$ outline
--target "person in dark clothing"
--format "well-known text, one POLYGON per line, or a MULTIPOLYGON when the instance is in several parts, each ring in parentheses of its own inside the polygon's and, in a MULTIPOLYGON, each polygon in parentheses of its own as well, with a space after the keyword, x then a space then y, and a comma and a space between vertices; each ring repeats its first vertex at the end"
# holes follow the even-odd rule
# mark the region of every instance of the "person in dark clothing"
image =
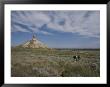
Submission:
POLYGON ((79 55, 77 56, 73 56, 73 58, 75 61, 79 61, 80 60, 80 56, 79 55))
POLYGON ((77 60, 78 58, 78 62, 80 60, 80 56, 78 54, 77 60))
POLYGON ((76 56, 73 56, 73 58, 76 62, 76 56))

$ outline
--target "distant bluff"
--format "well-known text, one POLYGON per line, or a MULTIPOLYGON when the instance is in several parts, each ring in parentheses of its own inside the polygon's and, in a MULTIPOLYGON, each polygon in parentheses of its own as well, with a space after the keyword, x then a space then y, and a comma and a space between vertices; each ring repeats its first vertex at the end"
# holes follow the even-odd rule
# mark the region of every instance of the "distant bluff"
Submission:
POLYGON ((31 40, 30 40, 25 43, 20 45, 21 47, 26 48, 48 48, 45 44, 38 40, 35 35, 33 35, 31 40))

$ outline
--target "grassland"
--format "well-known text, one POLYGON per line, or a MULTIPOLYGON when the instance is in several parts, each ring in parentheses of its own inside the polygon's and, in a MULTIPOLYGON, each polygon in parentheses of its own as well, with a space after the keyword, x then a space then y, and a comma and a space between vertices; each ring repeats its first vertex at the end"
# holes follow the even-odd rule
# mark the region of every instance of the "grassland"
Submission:
POLYGON ((82 50, 78 49, 79 50, 75 49, 76 50, 72 49, 34 49, 24 48, 16 47, 11 49, 11 76, 14 77, 99 77, 100 75, 100 50, 98 49, 96 50, 95 48, 94 50, 92 49, 84 50, 83 48, 82 50), (80 55, 81 59, 79 61, 75 61, 73 58, 74 55, 80 55), (91 66, 94 65, 95 65, 95 68, 91 66))

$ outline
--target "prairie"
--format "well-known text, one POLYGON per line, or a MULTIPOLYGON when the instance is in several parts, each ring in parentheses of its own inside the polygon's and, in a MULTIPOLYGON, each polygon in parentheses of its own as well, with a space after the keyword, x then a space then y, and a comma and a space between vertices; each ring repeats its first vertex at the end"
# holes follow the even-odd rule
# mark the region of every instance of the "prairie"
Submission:
POLYGON ((16 47, 12 47, 11 50, 11 76, 14 77, 99 77, 100 75, 100 49, 62 49, 44 49, 40 48, 38 49, 26 48, 16 47), (74 60, 73 56, 76 56, 74 55, 78 55, 80 56, 80 60, 76 61, 74 60))

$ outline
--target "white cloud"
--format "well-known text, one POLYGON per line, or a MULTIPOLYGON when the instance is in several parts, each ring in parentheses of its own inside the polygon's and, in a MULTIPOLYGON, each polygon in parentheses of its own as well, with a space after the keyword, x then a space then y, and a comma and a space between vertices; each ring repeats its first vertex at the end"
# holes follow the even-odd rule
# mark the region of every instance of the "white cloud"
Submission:
POLYGON ((83 35, 89 37, 94 37, 99 38, 100 32, 100 12, 98 11, 16 11, 12 12, 12 31, 18 31, 16 30, 23 32, 27 31, 29 32, 33 31, 34 32, 43 32, 41 33, 49 35, 51 34, 48 30, 48 32, 41 28, 44 24, 47 25, 47 28, 50 29, 57 31, 63 32, 78 33, 79 35, 83 35), (16 26, 19 26, 21 27, 19 28, 14 27, 15 25, 14 22, 19 23, 16 26), (21 26, 19 24, 20 23, 24 24, 22 25, 24 26, 21 26), (25 27, 26 26, 28 27, 25 27))
POLYGON ((70 12, 71 13, 67 12, 65 14, 61 12, 62 13, 58 13, 57 18, 54 18, 58 21, 59 20, 60 22, 60 18, 63 18, 65 20, 65 24, 63 25, 59 25, 58 22, 49 23, 48 26, 49 27, 53 29, 65 32, 80 33, 78 34, 92 37, 99 37, 100 29, 100 20, 99 16, 100 16, 99 12, 94 12, 88 13, 89 16, 88 17, 84 17, 87 13, 87 11, 74 11, 72 12, 74 13, 70 12))
POLYGON ((52 35, 54 34, 44 31, 40 31, 40 33, 47 35, 52 35))
POLYGON ((19 32, 17 31, 24 32, 30 32, 24 28, 19 27, 21 26, 13 25, 12 32, 19 32))

